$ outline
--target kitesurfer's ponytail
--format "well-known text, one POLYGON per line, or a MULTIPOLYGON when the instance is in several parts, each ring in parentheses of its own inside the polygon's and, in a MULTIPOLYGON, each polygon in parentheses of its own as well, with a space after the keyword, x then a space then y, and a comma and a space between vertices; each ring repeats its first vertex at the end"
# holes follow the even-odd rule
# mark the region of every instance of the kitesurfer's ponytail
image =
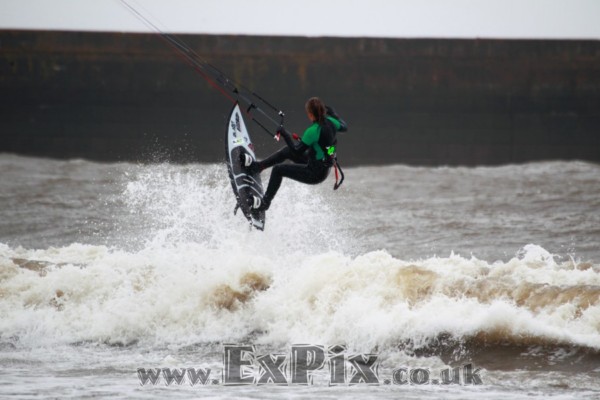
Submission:
POLYGON ((320 124, 324 123, 326 116, 326 108, 324 103, 317 97, 312 97, 306 102, 305 107, 306 111, 314 116, 316 122, 320 124))

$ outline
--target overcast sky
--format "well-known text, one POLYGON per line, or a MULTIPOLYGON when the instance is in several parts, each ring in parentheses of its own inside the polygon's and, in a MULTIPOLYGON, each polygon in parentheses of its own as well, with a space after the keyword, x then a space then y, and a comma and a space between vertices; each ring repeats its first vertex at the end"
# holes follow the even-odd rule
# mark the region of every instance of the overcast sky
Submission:
MULTIPOLYGON (((600 39, 600 0, 329 0, 125 0, 165 31, 183 33, 282 35, 307 36, 402 37, 503 38, 575 38, 600 39)), ((117 0, 0 0, 0 28, 132 31, 149 31, 142 23, 117 0)))

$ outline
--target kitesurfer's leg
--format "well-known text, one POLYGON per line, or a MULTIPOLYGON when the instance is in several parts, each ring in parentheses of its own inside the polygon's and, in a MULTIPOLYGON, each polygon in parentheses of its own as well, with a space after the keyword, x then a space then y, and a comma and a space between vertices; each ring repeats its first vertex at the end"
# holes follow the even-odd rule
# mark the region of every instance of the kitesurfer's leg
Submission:
POLYGON ((259 209, 265 210, 269 208, 270 204, 280 187, 284 177, 308 184, 317 184, 323 182, 328 176, 330 168, 322 164, 301 165, 295 164, 285 164, 281 165, 276 165, 272 170, 271 175, 267 189, 264 195, 259 209))
POLYGON ((259 161, 255 161, 250 164, 247 168, 252 173, 258 173, 268 168, 281 163, 287 160, 290 160, 296 163, 306 164, 308 160, 307 156, 304 154, 299 155, 292 152, 290 148, 286 146, 277 151, 265 159, 259 161))
POLYGON ((286 146, 277 151, 268 157, 260 161, 257 161, 250 166, 256 168, 260 171, 281 163, 288 159, 290 159, 291 153, 290 149, 286 146))

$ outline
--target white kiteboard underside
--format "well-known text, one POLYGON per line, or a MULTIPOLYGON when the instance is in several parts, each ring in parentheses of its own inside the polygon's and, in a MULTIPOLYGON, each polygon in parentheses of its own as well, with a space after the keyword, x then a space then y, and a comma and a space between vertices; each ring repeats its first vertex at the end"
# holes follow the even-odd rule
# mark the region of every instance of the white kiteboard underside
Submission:
POLYGON ((226 150, 226 160, 229 176, 237 202, 236 209, 239 208, 254 227, 260 230, 264 230, 265 216, 265 212, 256 210, 251 207, 255 196, 262 200, 263 194, 263 189, 259 173, 252 174, 248 173, 243 163, 243 153, 249 154, 253 161, 256 159, 253 148, 254 148, 247 129, 238 103, 236 103, 233 108, 229 117, 227 127, 226 150))

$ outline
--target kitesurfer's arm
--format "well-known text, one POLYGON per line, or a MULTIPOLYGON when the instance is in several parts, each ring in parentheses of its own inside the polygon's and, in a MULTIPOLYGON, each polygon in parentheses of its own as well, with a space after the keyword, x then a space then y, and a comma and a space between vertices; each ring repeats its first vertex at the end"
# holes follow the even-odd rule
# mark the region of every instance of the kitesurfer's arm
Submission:
POLYGON ((305 152, 308 148, 308 147, 304 142, 299 140, 297 142, 288 131, 282 126, 280 126, 277 132, 283 137, 285 141, 288 146, 293 152, 297 154, 301 154, 305 152))
POLYGON ((333 123, 335 127, 338 132, 346 132, 347 130, 347 125, 345 121, 340 118, 332 107, 328 106, 326 106, 327 114, 328 119, 333 123))

